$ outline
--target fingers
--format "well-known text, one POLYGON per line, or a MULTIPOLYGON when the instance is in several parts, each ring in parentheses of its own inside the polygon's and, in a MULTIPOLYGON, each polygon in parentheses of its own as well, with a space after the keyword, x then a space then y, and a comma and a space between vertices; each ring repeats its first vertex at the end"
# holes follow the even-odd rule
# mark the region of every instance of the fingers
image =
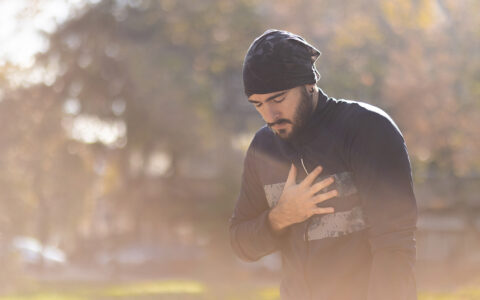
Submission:
POLYGON ((313 210, 313 214, 323 214, 334 213, 334 208, 332 207, 328 207, 324 208, 317 208, 313 210))
POLYGON ((320 203, 324 201, 332 198, 338 195, 338 194, 337 190, 331 190, 333 191, 328 191, 330 192, 320 194, 312 198, 312 199, 315 204, 320 203))
POLYGON ((313 183, 317 176, 321 173, 323 168, 320 166, 318 166, 309 174, 305 178, 302 182, 301 184, 305 186, 309 186, 313 183))
POLYGON ((313 195, 319 192, 326 187, 330 186, 334 181, 334 177, 330 177, 312 185, 310 189, 311 194, 313 195))
POLYGON ((296 184, 296 176, 297 172, 296 168, 294 164, 292 164, 286 181, 285 184, 285 186, 289 186, 293 184, 296 184))

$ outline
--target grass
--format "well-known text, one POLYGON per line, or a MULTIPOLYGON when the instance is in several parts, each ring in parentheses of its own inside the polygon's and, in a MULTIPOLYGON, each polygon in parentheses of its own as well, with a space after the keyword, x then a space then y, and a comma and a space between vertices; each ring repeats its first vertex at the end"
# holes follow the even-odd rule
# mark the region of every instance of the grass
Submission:
POLYGON ((135 282, 120 284, 83 284, 79 283, 75 284, 58 284, 38 285, 31 287, 26 291, 10 295, 0 296, 0 300, 112 300, 116 299, 135 300, 163 299, 182 300, 229 300, 252 299, 270 300, 279 299, 279 294, 277 286, 253 287, 241 287, 239 288, 231 287, 208 286, 200 281, 186 280, 159 280, 157 281, 151 281, 135 282))
MULTIPOLYGON (((250 286, 239 283, 239 286, 220 286, 220 284, 206 284, 199 281, 191 280, 158 280, 156 281, 147 281, 126 283, 94 284, 76 283, 64 284, 52 283, 32 286, 26 291, 10 295, 0 296, 0 300, 112 300, 116 299, 135 300, 163 299, 176 300, 241 300, 255 299, 262 300, 280 300, 278 286, 271 284, 266 284, 263 286, 250 286)), ((473 300, 480 299, 480 287, 467 287, 453 292, 436 293, 432 292, 423 292, 419 293, 419 300, 473 300)))

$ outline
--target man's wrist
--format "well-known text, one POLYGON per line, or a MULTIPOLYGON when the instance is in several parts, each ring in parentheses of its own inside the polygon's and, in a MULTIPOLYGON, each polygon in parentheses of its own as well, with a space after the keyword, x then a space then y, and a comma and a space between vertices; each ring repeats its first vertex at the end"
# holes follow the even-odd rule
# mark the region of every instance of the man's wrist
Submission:
POLYGON ((283 225, 280 221, 277 213, 278 211, 274 208, 270 210, 268 214, 268 219, 270 226, 270 227, 272 230, 276 235, 280 235, 285 231, 287 226, 283 225))

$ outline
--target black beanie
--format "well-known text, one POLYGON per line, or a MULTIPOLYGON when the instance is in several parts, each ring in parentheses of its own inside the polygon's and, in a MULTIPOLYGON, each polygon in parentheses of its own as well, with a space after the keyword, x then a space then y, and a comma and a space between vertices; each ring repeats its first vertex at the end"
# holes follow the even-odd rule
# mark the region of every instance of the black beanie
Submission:
POLYGON ((247 52, 243 66, 243 74, 244 90, 247 97, 253 94, 264 94, 287 89, 293 88, 300 85, 316 83, 319 80, 320 76, 314 64, 316 60, 321 54, 317 49, 308 43, 301 37, 292 33, 285 31, 270 29, 254 40, 247 52))

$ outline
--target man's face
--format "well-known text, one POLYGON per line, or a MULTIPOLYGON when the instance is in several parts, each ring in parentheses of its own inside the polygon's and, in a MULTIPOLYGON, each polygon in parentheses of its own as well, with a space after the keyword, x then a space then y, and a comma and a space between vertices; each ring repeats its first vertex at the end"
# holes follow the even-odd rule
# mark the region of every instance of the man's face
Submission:
POLYGON ((248 101, 254 104, 257 110, 267 124, 273 131, 276 135, 285 140, 289 140, 299 132, 308 120, 313 111, 313 106, 312 96, 308 94, 305 86, 299 86, 291 89, 265 94, 254 94, 249 97, 248 101))

